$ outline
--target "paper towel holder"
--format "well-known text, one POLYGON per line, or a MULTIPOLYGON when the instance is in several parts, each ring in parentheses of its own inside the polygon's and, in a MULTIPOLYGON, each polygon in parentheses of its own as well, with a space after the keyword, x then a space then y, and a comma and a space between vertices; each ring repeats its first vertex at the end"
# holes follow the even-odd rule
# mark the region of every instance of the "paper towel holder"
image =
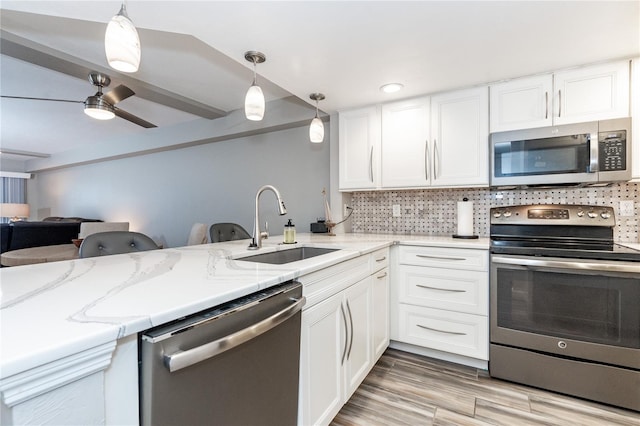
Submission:
MULTIPOLYGON (((453 234, 452 236, 453 238, 462 239, 477 239, 480 237, 477 235, 465 235, 453 234)), ((467 197, 463 198, 463 202, 469 201, 467 197)))

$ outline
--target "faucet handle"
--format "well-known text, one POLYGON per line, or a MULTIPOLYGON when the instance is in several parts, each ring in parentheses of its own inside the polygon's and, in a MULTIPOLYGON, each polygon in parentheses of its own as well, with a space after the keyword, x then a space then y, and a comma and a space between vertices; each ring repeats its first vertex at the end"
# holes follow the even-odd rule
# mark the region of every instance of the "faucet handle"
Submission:
POLYGON ((268 229, 268 221, 265 221, 265 231, 262 231, 261 234, 262 239, 268 239, 269 234, 268 229))

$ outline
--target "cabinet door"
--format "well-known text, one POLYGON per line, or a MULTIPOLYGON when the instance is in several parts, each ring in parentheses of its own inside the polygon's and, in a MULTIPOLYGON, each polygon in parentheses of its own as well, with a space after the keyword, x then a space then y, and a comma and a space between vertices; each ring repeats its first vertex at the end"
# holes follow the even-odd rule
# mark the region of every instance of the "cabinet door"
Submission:
POLYGON ((379 166, 380 128, 380 120, 376 106, 339 113, 339 190, 373 189, 378 187, 380 179, 379 166))
POLYGON ((513 80, 503 83, 494 84, 490 86, 490 131, 495 132, 547 126, 552 125, 552 104, 553 76, 549 74, 513 80))
POLYGON ((344 386, 345 402, 349 399, 364 379, 373 365, 372 358, 372 295, 371 276, 345 290, 344 302, 349 320, 350 332, 345 368, 344 386))
POLYGON ((347 347, 347 339, 346 326, 348 318, 343 315, 343 294, 339 293, 303 312, 302 317, 300 375, 299 424, 307 425, 328 424, 339 411, 343 404, 342 359, 347 347))
POLYGON ((462 90, 443 94, 432 97, 431 110, 431 130, 433 166, 432 186, 481 186, 489 184, 488 173, 488 87, 477 88, 462 90))
POLYGON ((389 268, 384 268, 373 275, 372 282, 372 297, 373 301, 372 305, 373 323, 373 358, 372 363, 375 364, 385 351, 389 344, 389 309, 390 305, 389 294, 389 268))
POLYGON ((620 61, 616 62, 559 72, 554 75, 554 124, 564 124, 624 117, 629 117, 629 61, 620 61))
POLYGON ((381 160, 382 187, 392 188, 411 187, 423 187, 429 185, 428 153, 429 121, 430 117, 429 113, 430 101, 428 97, 414 99, 382 105, 382 127, 381 160))

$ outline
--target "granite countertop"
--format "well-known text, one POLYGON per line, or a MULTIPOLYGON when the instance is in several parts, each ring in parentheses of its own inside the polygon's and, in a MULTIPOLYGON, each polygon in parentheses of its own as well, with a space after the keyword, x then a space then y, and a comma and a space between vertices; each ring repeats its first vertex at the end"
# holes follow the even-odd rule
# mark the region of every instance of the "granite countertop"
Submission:
POLYGON ((0 380, 44 364, 225 302, 387 246, 399 241, 411 244, 488 249, 489 239, 455 240, 449 237, 359 234, 349 234, 332 237, 322 234, 297 234, 298 245, 335 247, 343 249, 322 256, 283 265, 273 265, 234 260, 239 257, 295 247, 281 244, 282 236, 273 236, 263 242, 263 248, 256 252, 247 250, 247 240, 190 246, 129 254, 21 266, 0 269, 0 380))

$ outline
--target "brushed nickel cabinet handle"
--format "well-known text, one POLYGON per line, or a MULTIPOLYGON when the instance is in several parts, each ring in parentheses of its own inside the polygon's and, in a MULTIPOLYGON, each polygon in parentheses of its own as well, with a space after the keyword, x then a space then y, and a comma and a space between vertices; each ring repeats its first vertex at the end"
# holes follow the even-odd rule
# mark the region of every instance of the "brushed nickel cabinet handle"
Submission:
POLYGON ((384 257, 376 259, 376 262, 381 262, 386 260, 386 256, 384 256, 384 257))
POLYGON ((455 332, 443 330, 432 328, 418 324, 417 325, 418 327, 424 329, 441 333, 455 335, 467 335, 467 333, 459 332, 455 332))
POLYGON ((437 141, 438 140, 434 139, 434 160, 433 164, 434 172, 434 179, 437 179, 438 175, 438 168, 439 158, 437 146, 437 141))
POLYGON ((350 324, 351 332, 348 354, 347 355, 347 360, 349 360, 353 345, 353 334, 354 336, 353 320, 352 313, 350 307, 348 299, 346 303, 347 304, 347 308, 349 315, 350 324))
POLYGON ((545 91, 545 104, 546 108, 545 113, 545 119, 548 119, 549 105, 548 95, 548 91, 545 91))
POLYGON ((456 289, 450 289, 434 287, 423 285, 418 284, 415 286, 422 288, 436 290, 444 291, 449 292, 462 292, 462 293, 466 292, 466 290, 456 289))
POLYGON ((454 257, 434 256, 430 255, 424 255, 416 254, 416 257, 428 259, 444 260, 457 261, 462 261, 466 260, 466 258, 454 257))
POLYGON ((429 170, 429 147, 428 140, 429 139, 425 140, 425 151, 424 160, 425 174, 425 178, 428 182, 430 173, 429 170))
POLYGON ((387 275, 387 274, 385 271, 383 274, 376 277, 377 279, 381 279, 386 277, 387 275))
POLYGON ((558 111, 558 118, 562 117, 561 116, 562 104, 562 99, 561 90, 558 91, 559 95, 559 101, 558 106, 559 104, 558 111))
POLYGON ((373 184, 374 180, 373 171, 373 147, 372 145, 370 152, 370 170, 369 168, 370 174, 370 180, 373 184))
POLYGON ((343 365, 347 355, 348 341, 348 328, 346 312, 345 311, 344 306, 341 302, 340 308, 341 308, 344 325, 345 330, 345 334, 344 349, 341 362, 341 365, 343 365))

